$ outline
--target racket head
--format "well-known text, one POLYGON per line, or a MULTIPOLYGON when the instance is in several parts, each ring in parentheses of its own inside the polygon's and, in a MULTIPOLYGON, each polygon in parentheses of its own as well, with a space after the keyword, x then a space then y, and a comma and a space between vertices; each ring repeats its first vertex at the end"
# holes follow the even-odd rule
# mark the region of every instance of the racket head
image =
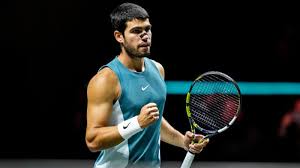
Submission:
POLYGON ((189 121, 191 127, 191 131, 195 134, 196 130, 199 131, 207 137, 210 137, 222 132, 229 128, 235 121, 240 111, 241 105, 241 94, 240 89, 235 80, 226 74, 218 71, 209 71, 198 76, 191 85, 186 97, 186 110, 189 121))

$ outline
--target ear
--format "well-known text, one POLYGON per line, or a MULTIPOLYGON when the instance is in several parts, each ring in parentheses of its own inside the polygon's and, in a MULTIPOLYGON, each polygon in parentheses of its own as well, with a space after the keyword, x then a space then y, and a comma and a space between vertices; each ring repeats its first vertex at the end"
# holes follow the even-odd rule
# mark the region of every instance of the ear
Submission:
POLYGON ((121 32, 120 32, 116 30, 115 32, 114 30, 114 36, 117 42, 122 43, 124 42, 124 38, 121 32))

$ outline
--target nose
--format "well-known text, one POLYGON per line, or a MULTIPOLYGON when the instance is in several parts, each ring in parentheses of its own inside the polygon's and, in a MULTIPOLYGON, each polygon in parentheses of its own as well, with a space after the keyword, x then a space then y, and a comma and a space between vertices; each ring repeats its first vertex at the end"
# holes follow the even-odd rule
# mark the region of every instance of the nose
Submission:
POLYGON ((140 38, 143 40, 147 40, 149 37, 149 35, 145 30, 142 34, 141 32, 140 38))

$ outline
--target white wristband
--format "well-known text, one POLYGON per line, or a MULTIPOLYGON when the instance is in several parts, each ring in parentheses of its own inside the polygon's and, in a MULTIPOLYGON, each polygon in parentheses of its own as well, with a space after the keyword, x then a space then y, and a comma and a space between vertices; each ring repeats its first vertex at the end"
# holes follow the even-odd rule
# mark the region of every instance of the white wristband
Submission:
POLYGON ((118 124, 118 130, 123 139, 128 139, 135 134, 143 130, 140 126, 137 119, 137 116, 134 117, 129 119, 122 122, 118 124))

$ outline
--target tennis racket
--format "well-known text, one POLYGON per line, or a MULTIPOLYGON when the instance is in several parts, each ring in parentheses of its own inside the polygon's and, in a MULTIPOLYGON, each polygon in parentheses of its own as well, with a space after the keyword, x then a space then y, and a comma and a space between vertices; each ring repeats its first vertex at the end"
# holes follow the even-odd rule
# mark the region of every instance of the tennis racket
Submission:
MULTIPOLYGON (((239 87, 236 82, 229 76, 221 72, 215 71, 210 71, 200 75, 191 85, 187 94, 186 99, 186 111, 193 134, 196 134, 196 131, 204 135, 204 139, 206 138, 210 138, 228 129, 235 121, 239 113, 241 105, 241 95, 239 87)), ((189 151, 186 155, 184 160, 180 168, 189 168, 192 164, 195 154, 189 151)))

